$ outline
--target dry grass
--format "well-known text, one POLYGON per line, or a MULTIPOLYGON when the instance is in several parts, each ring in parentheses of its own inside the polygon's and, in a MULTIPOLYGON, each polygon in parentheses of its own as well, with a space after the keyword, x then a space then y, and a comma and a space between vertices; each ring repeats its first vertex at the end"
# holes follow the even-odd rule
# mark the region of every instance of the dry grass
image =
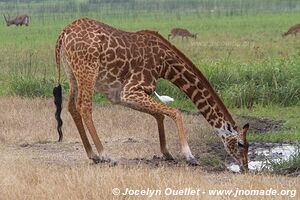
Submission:
MULTIPOLYGON (((53 116, 54 107, 51 100, 35 99, 23 99, 15 97, 11 98, 0 98, 1 113, 0 118, 1 129, 0 136, 0 154, 1 158, 0 167, 0 199, 113 199, 114 197, 111 192, 113 188, 120 188, 123 192, 125 188, 138 189, 159 189, 163 190, 168 187, 176 189, 192 188, 207 191, 211 189, 270 189, 300 189, 300 178, 254 174, 241 175, 227 172, 217 173, 208 172, 202 167, 187 167, 184 162, 178 165, 168 164, 163 161, 156 163, 151 159, 154 154, 160 155, 159 150, 158 134, 156 128, 155 120, 150 116, 117 106, 95 107, 94 112, 94 117, 99 134, 109 154, 121 161, 117 167, 110 167, 106 165, 93 165, 87 160, 74 124, 65 108, 63 113, 65 140, 62 144, 54 142, 57 138, 53 116), (140 161, 134 158, 144 158, 140 161)), ((203 119, 197 116, 184 116, 186 129, 188 134, 191 148, 196 157, 200 160, 207 155, 207 143, 216 139, 203 119)), ((179 151, 178 140, 173 122, 166 119, 166 126, 168 142, 171 151, 178 161, 183 159, 179 151)), ((191 196, 184 197, 180 196, 157 196, 152 199, 174 199, 191 199, 191 196)), ((206 194, 194 198, 203 199, 229 199, 229 197, 219 196, 210 196, 206 194)), ((275 199, 273 196, 265 197, 247 196, 243 199, 275 199)), ((132 196, 121 196, 120 199, 136 199, 132 196)), ((276 196, 276 199, 287 199, 287 196, 276 196)))

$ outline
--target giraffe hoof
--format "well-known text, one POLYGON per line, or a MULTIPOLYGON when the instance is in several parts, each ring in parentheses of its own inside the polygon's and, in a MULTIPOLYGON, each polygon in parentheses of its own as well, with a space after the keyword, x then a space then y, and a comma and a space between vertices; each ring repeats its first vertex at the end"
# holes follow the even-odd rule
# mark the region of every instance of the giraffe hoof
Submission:
POLYGON ((118 165, 118 161, 117 161, 113 159, 111 159, 109 165, 111 167, 117 166, 118 165))
POLYGON ((164 152, 163 157, 166 161, 174 161, 175 160, 171 154, 169 153, 165 153, 164 152))
POLYGON ((93 164, 105 163, 109 163, 109 166, 115 166, 119 163, 115 160, 110 158, 111 157, 105 156, 100 156, 100 157, 96 155, 92 157, 91 156, 91 160, 95 163, 93 164))
POLYGON ((188 165, 191 166, 199 166, 198 162, 193 158, 192 158, 188 160, 187 161, 188 165))
POLYGON ((90 158, 94 163, 95 164, 97 164, 101 162, 101 160, 99 156, 95 155, 90 158))

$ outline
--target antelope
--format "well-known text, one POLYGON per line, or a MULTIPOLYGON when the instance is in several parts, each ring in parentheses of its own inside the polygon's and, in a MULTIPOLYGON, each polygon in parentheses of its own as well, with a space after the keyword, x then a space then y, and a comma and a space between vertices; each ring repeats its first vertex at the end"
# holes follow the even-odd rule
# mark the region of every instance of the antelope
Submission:
POLYGON ((9 19, 11 18, 8 16, 8 20, 5 16, 6 15, 3 15, 6 22, 7 26, 13 25, 13 24, 17 26, 19 26, 20 24, 20 26, 24 25, 28 26, 29 24, 29 16, 27 15, 21 15, 17 16, 13 19, 9 19))
POLYGON ((185 36, 188 40, 188 36, 189 37, 196 39, 197 35, 197 33, 195 34, 190 33, 187 29, 179 28, 174 28, 171 30, 171 34, 168 35, 168 40, 170 40, 170 35, 171 36, 172 36, 171 40, 172 39, 176 36, 180 36, 182 37, 182 41, 185 36))
POLYGON ((295 37, 296 35, 300 30, 300 24, 297 24, 295 25, 290 28, 289 29, 288 31, 282 34, 282 37, 284 37, 291 34, 294 34, 295 37))

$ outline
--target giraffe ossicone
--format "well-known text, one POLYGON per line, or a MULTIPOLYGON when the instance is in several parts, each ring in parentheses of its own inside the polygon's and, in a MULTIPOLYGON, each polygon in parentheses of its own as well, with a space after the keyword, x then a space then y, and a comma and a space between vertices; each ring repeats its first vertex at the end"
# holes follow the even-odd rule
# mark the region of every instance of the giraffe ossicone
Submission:
MULTIPOLYGON (((246 134, 249 126, 245 126, 241 129, 237 127, 235 122, 223 103, 206 78, 194 64, 179 50, 156 32, 147 30, 132 32, 123 31, 92 19, 82 18, 71 23, 65 27, 59 36, 56 43, 56 58, 58 83, 60 86, 60 71, 61 59, 70 83, 70 93, 68 109, 76 125, 88 157, 95 162, 110 162, 110 158, 103 157, 104 149, 93 122, 92 115, 92 97, 94 90, 101 93, 113 102, 151 115, 157 120, 161 152, 168 159, 173 159, 167 148, 164 126, 164 117, 168 116, 174 120, 177 129, 182 152, 188 163, 193 165, 197 164, 188 144, 184 130, 182 116, 179 110, 153 100, 151 94, 155 91, 157 82, 161 78, 166 79, 175 85, 190 98, 211 126, 216 129, 227 151, 239 164, 243 171, 248 170, 248 144, 246 140, 246 134), (85 125, 96 147, 98 154, 94 153, 86 133, 84 126, 85 125)), ((60 117, 61 105, 57 105, 56 117, 58 124, 57 130, 61 130, 62 123, 60 117)), ((55 93, 55 102, 61 102, 57 98, 61 97, 61 90, 55 93)))

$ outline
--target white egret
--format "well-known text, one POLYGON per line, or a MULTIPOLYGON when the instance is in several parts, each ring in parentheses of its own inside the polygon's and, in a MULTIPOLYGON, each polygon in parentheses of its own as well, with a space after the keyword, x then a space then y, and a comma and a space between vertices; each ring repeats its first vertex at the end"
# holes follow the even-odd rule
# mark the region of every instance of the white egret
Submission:
POLYGON ((158 95, 156 91, 154 91, 155 94, 161 102, 165 103, 169 103, 174 101, 174 99, 172 97, 166 96, 165 95, 161 96, 159 94, 158 95))

